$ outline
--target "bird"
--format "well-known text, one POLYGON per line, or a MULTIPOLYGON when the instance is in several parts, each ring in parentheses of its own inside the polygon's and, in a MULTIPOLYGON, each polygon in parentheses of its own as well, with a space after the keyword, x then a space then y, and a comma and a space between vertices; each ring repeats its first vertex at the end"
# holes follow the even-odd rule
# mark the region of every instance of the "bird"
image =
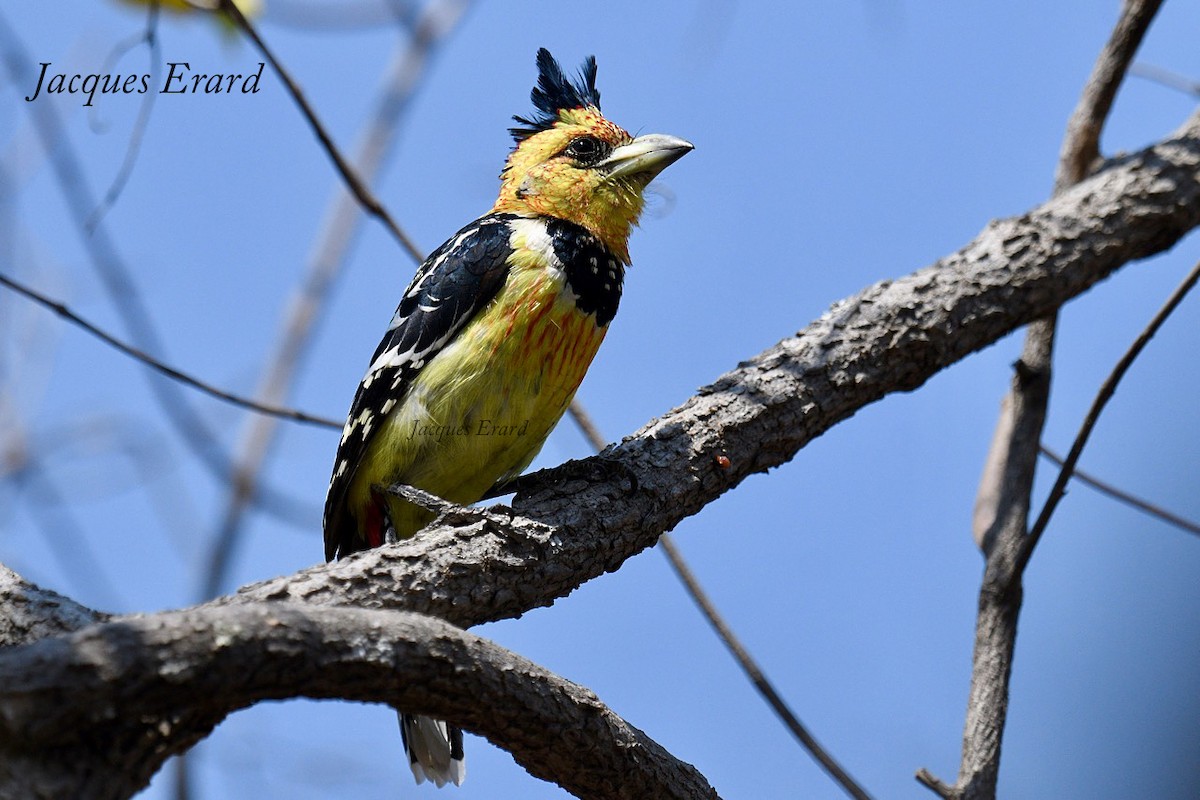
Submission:
MULTIPOLYGON (((628 241, 644 207, 644 190, 661 171, 694 148, 689 141, 662 134, 632 135, 601 114, 595 56, 586 58, 576 76, 568 76, 547 49, 536 54, 537 81, 531 95, 535 113, 514 117, 513 147, 502 170, 498 197, 489 212, 463 227, 424 260, 404 294, 355 394, 336 454, 323 519, 326 560, 410 538, 434 519, 434 513, 386 491, 390 485, 407 484, 462 506, 479 501, 492 488, 517 477, 530 464, 570 404, 616 314, 630 260, 628 241)), ((409 764, 417 783, 461 784, 465 776, 462 731, 442 721, 401 713, 400 727, 409 764)))

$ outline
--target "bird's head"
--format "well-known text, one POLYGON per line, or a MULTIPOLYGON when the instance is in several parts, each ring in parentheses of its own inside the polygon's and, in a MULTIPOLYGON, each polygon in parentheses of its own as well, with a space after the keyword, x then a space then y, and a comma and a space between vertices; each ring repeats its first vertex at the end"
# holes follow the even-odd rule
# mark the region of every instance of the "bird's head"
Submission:
POLYGON ((628 237, 643 208, 643 190, 659 172, 694 148, 689 142, 667 135, 651 134, 634 137, 601 114, 595 81, 597 69, 594 57, 586 59, 576 82, 568 78, 552 55, 544 48, 537 53, 538 83, 531 95, 536 111, 530 118, 513 117, 520 125, 509 130, 517 143, 501 175, 501 189, 494 211, 553 216, 577 223, 597 235, 616 256, 628 263, 628 237))

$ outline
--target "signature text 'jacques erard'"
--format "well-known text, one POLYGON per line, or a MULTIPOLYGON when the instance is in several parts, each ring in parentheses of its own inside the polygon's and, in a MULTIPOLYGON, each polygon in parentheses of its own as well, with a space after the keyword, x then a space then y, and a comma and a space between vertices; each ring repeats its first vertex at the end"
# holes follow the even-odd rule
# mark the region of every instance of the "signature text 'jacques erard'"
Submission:
MULTIPOLYGON (((51 62, 40 62, 41 69, 36 87, 24 100, 32 102, 42 94, 77 94, 87 96, 83 106, 92 106, 97 95, 145 94, 151 90, 151 74, 115 74, 103 73, 77 74, 56 73, 51 71, 51 62)), ((189 62, 167 62, 165 78, 153 89, 162 94, 257 94, 265 63, 259 62, 255 71, 247 74, 235 73, 205 73, 193 71, 189 62)))

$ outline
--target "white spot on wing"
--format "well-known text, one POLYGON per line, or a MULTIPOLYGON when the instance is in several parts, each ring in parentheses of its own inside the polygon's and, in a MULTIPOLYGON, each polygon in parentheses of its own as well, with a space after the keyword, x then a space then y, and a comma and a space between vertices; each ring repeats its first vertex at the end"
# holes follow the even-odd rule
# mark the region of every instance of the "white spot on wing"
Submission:
MULTIPOLYGON (((424 285, 448 257, 452 256, 465 240, 471 235, 487 226, 499 224, 497 220, 488 220, 480 224, 471 226, 456 236, 436 260, 423 265, 416 280, 405 293, 405 298, 410 299, 419 295, 423 290, 424 285)), ((407 319, 397 311, 393 317, 389 326, 389 330, 395 330, 407 319)), ((421 305, 422 310, 429 311, 434 309, 421 305)), ((432 298, 436 301, 440 298, 432 298)))
MULTIPOLYGON (((396 347, 383 351, 370 366, 367 371, 368 378, 386 368, 404 366, 412 357, 412 352, 408 351, 400 352, 396 347)), ((368 379, 364 379, 365 385, 368 379)))
POLYGON ((372 409, 362 409, 355 423, 362 426, 362 435, 364 439, 369 435, 370 431, 374 424, 375 418, 372 409))

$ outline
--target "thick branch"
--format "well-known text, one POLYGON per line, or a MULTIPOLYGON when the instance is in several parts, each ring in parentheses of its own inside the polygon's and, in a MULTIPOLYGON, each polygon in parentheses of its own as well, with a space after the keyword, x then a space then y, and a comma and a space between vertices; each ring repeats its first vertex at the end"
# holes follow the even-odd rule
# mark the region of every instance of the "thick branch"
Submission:
POLYGON ((1021 217, 993 222, 964 249, 899 280, 881 282, 838 304, 810 326, 746 362, 604 454, 549 471, 541 488, 518 494, 513 507, 455 515, 413 540, 242 589, 234 602, 293 598, 315 603, 400 608, 431 614, 462 626, 516 616, 566 595, 583 582, 613 569, 747 477, 788 461, 809 441, 889 392, 914 390, 936 372, 1063 304, 1128 262, 1165 250, 1200 222, 1200 117, 1197 113, 1174 138, 1110 163, 1103 172, 1021 217), (730 464, 719 467, 712 456, 725 453, 730 464))
POLYGON ((1049 398, 1053 347, 1056 331, 1056 316, 1034 322, 1029 326, 1020 359, 1016 362, 1011 387, 1004 397, 992 444, 986 460, 974 511, 973 532, 976 543, 987 557, 991 557, 998 542, 1021 538, 1025 533, 1038 454, 1049 398))
POLYGON ((44 638, 69 633, 108 619, 108 615, 87 608, 68 598, 30 583, 4 565, 0 565, 0 647, 23 645, 44 638))
POLYGON ((167 757, 188 747, 228 714, 259 701, 300 696, 388 703, 412 712, 432 714, 488 736, 534 775, 556 782, 577 796, 592 798, 717 798, 701 775, 614 714, 591 691, 564 680, 493 643, 426 616, 348 608, 324 609, 285 604, 259 604, 234 607, 212 607, 116 620, 0 654, 0 795, 29 797, 54 796, 125 797, 142 787, 167 757))

